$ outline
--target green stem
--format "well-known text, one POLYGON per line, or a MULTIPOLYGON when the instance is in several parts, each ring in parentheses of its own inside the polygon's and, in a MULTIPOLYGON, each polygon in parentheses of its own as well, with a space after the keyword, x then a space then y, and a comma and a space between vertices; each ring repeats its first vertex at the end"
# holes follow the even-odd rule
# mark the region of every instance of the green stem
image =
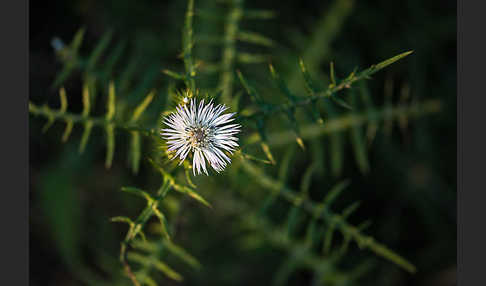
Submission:
POLYGON ((194 0, 189 0, 185 18, 185 27, 184 27, 182 43, 183 49, 183 56, 186 73, 185 80, 186 85, 194 94, 195 90, 195 82, 194 78, 196 74, 195 67, 193 61, 192 55, 193 37, 193 29, 192 25, 194 13, 194 0))
POLYGON ((332 213, 326 204, 318 204, 305 198, 297 192, 288 188, 282 183, 266 175, 262 170, 246 160, 241 160, 242 168, 248 173, 256 178, 258 183, 267 190, 279 195, 292 204, 298 207, 302 207, 306 211, 312 216, 317 219, 321 218, 328 224, 333 224, 340 229, 342 233, 348 235, 354 239, 360 248, 368 248, 378 255, 393 262, 404 269, 412 273, 416 271, 416 267, 406 260, 383 245, 375 241, 372 237, 362 234, 359 229, 351 225, 340 215, 332 213))
MULTIPOLYGON (((329 134, 349 128, 366 124, 368 122, 375 122, 378 120, 393 119, 403 117, 423 116, 424 115, 440 111, 441 107, 441 102, 438 100, 428 100, 421 103, 415 103, 409 106, 400 106, 378 110, 368 111, 362 114, 351 114, 342 116, 338 118, 329 120, 323 124, 314 124, 303 126, 300 130, 301 138, 306 139, 313 138, 325 134, 329 134)), ((284 131, 282 132, 278 132, 268 135, 267 143, 272 146, 280 146, 295 141, 295 134, 291 131, 284 131)), ((261 142, 259 134, 255 132, 247 137, 245 141, 245 145, 255 144, 261 142)))
POLYGON ((236 56, 236 38, 238 31, 238 26, 239 22, 243 15, 242 7, 243 5, 243 0, 234 0, 232 3, 232 8, 226 19, 224 40, 224 44, 221 67, 222 71, 219 86, 222 91, 222 101, 227 104, 231 104, 232 95, 234 78, 234 73, 233 69, 236 56))
POLYGON ((38 115, 43 116, 51 120, 70 121, 74 124, 77 123, 84 124, 88 122, 95 126, 100 126, 104 127, 108 126, 112 124, 116 128, 123 129, 129 131, 138 131, 145 135, 149 136, 155 134, 155 130, 152 128, 146 128, 133 124, 126 124, 118 122, 112 119, 107 120, 105 116, 101 117, 90 117, 84 116, 80 114, 76 114, 67 112, 62 112, 52 109, 47 106, 43 106, 41 107, 29 102, 29 112, 34 115, 38 115))

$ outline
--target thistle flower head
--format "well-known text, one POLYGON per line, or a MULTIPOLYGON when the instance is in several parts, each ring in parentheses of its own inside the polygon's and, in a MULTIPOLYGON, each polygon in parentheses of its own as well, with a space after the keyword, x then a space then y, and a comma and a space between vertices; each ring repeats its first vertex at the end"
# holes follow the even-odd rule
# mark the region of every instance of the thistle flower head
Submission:
POLYGON ((186 99, 183 103, 176 107, 176 111, 167 116, 164 120, 164 124, 168 127, 161 129, 160 133, 167 142, 169 152, 175 152, 175 154, 171 159, 178 157, 181 164, 191 152, 193 155, 193 159, 192 163, 194 175, 204 172, 207 176, 206 160, 213 169, 217 172, 222 171, 232 161, 225 152, 231 154, 238 146, 238 138, 234 136, 240 132, 240 125, 235 123, 227 124, 234 120, 235 113, 222 113, 228 109, 224 104, 213 105, 212 99, 208 104, 201 100, 198 105, 196 101, 193 97, 190 101, 186 99))

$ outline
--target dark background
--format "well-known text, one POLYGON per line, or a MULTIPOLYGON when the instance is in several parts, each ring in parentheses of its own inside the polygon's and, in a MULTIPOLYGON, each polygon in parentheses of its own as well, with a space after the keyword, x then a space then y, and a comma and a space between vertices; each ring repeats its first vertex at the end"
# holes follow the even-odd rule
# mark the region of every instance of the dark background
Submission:
MULTIPOLYGON (((363 202, 358 215, 373 220, 369 233, 414 263, 419 271, 414 275, 409 275, 386 261, 378 260, 378 265, 360 280, 356 285, 455 285, 456 266, 456 3, 452 1, 356 1, 318 65, 322 73, 327 73, 328 61, 334 60, 337 74, 345 75, 356 66, 365 67, 407 50, 415 50, 412 55, 377 74, 368 82, 375 104, 382 105, 385 91, 384 83, 392 81, 394 98, 398 97, 404 84, 410 87, 412 98, 417 100, 440 99, 444 105, 441 113, 412 122, 405 133, 396 126, 391 135, 379 137, 370 150, 371 173, 363 177, 349 157, 343 173, 353 181, 349 197, 363 202)), ((62 124, 55 125, 44 135, 41 131, 44 120, 30 117, 30 267, 31 285, 90 285, 82 277, 93 275, 102 281, 124 281, 114 277, 123 275, 117 271, 118 247, 125 227, 109 223, 109 218, 121 214, 135 216, 142 205, 117 191, 124 185, 143 185, 154 180, 148 166, 143 164, 139 176, 133 176, 126 168, 126 155, 117 152, 112 170, 104 170, 103 133, 95 133, 82 157, 77 152, 81 131, 76 129, 68 143, 61 145, 62 124)), ((186 1, 31 1, 30 6, 30 101, 57 105, 57 92, 50 86, 62 67, 50 44, 54 36, 68 43, 80 26, 87 28, 81 51, 89 52, 106 30, 114 29, 114 42, 128 40, 127 51, 117 69, 120 74, 132 61, 136 62, 137 72, 125 95, 135 97, 155 87, 163 94, 169 79, 160 73, 161 68, 182 66, 177 56, 181 49, 180 33, 184 20, 186 1)), ((231 218, 217 211, 208 212, 189 202, 185 206, 189 208, 179 240, 203 265, 203 269, 197 273, 179 268, 188 285, 268 285, 284 256, 279 252, 263 249, 244 251, 234 240, 235 233, 230 230, 231 218)), ((245 7, 271 9, 277 13, 277 18, 263 22, 249 22, 241 25, 270 37, 278 44, 268 52, 286 75, 291 74, 291 55, 300 55, 305 49, 317 23, 330 9, 332 1, 245 1, 245 7)), ((64 84, 70 95, 70 111, 80 112, 80 74, 76 74, 64 84)), ((292 285, 309 285, 309 274, 303 270, 294 274, 288 282, 292 285)), ((297 169, 289 179, 291 184, 297 185, 302 174, 297 169)), ((216 5, 209 2, 196 1, 196 8, 206 5, 210 8, 216 5)), ((246 73, 264 69, 256 66, 247 68, 246 73)), ((121 138, 117 148, 125 151, 126 145, 121 138)), ((195 30, 204 29, 195 18, 195 30)), ((320 179, 316 181, 312 188, 319 188, 320 179)), ((163 280, 160 284, 174 282, 163 280)))

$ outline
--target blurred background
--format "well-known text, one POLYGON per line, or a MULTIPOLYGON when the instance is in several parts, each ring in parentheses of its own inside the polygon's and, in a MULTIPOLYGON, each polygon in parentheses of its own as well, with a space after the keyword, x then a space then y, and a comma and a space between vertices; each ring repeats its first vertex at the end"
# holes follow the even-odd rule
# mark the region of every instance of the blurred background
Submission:
MULTIPOLYGON (((373 222, 366 232, 412 262, 417 268, 417 273, 409 274, 395 265, 351 244, 345 259, 335 265, 339 270, 326 272, 329 280, 321 285, 456 285, 456 1, 386 1, 382 0, 262 1, 234 1, 246 9, 263 9, 273 11, 274 15, 268 19, 242 19, 239 24, 243 30, 255 31, 272 40, 261 45, 238 43, 238 50, 265 55, 261 63, 236 62, 234 68, 239 69, 265 94, 269 78, 268 62, 272 63, 295 90, 305 92, 297 64, 298 57, 303 57, 315 78, 325 78, 329 73, 329 62, 333 60, 337 76, 345 77, 356 67, 362 69, 405 51, 414 50, 413 54, 377 73, 365 85, 377 109, 390 100, 393 104, 439 99, 442 107, 440 112, 388 126, 380 123, 368 147, 369 172, 362 172, 355 160, 350 143, 342 146, 342 169, 332 173, 329 160, 333 155, 324 136, 309 144, 311 151, 302 151, 295 142, 271 149, 278 163, 293 154, 286 181, 291 187, 298 188, 305 169, 317 156, 322 163, 310 186, 310 194, 319 194, 345 178, 352 182, 335 207, 339 210, 351 202, 360 201, 362 205, 350 220, 356 223, 368 219, 373 222), (366 261, 364 271, 356 270, 357 261, 366 261), (316 151, 321 141, 324 152, 316 151)), ((120 192, 121 186, 134 186, 156 191, 160 179, 144 158, 153 151, 152 144, 145 139, 140 169, 137 176, 130 170, 127 137, 118 131, 114 161, 110 170, 104 169, 105 148, 103 131, 95 128, 82 156, 78 151, 82 129, 75 127, 67 143, 61 143, 64 125, 56 122, 46 133, 41 132, 46 119, 30 116, 30 285, 131 285, 124 275, 117 256, 127 226, 111 223, 109 218, 120 215, 136 217, 144 205, 143 201, 120 192)), ((74 70, 64 82, 71 112, 81 113, 82 80, 89 73, 96 76, 99 93, 104 96, 108 80, 115 79, 121 110, 131 108, 151 90, 156 90, 156 98, 147 110, 143 123, 155 122, 167 99, 167 90, 175 81, 160 71, 165 68, 182 71, 181 50, 181 35, 187 3, 183 1, 127 0, 58 0, 30 2, 30 101, 58 107, 58 90, 52 86, 63 67, 62 58, 52 46, 54 37, 68 45, 80 27, 86 28, 79 54, 87 56, 108 33, 112 36, 96 68, 102 71, 74 70), (113 56, 117 55, 116 65, 107 66, 113 56)), ((195 270, 169 257, 168 261, 185 279, 179 283, 155 271, 153 275, 159 285, 320 285, 315 279, 315 269, 300 265, 285 275, 282 266, 291 254, 244 230, 242 219, 247 213, 257 213, 262 203, 264 190, 250 178, 239 175, 236 163, 222 175, 194 179, 199 191, 214 207, 209 209, 181 196, 168 197, 166 204, 175 241, 199 260, 202 268, 195 270)), ((207 35, 220 35, 224 32, 226 12, 235 4, 230 1, 195 0, 195 56, 204 60, 200 68, 208 70, 208 76, 199 81, 201 88, 217 85, 217 76, 211 76, 209 62, 219 57, 220 50, 207 35)), ((273 205, 272 222, 289 206, 273 205)), ((99 96, 93 113, 102 114, 104 107, 99 96)), ((278 174, 278 167, 264 167, 270 174, 278 174)), ((243 90, 236 82, 233 88, 234 94, 241 94, 243 90)))

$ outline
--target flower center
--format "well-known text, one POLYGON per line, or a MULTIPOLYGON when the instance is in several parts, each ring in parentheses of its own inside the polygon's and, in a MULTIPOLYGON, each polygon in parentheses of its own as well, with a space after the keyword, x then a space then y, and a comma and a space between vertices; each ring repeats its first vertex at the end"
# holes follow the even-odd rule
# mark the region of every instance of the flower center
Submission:
POLYGON ((190 141, 192 146, 195 147, 199 147, 205 144, 206 139, 207 137, 207 133, 205 129, 199 127, 197 128, 192 129, 189 134, 190 136, 190 141))

